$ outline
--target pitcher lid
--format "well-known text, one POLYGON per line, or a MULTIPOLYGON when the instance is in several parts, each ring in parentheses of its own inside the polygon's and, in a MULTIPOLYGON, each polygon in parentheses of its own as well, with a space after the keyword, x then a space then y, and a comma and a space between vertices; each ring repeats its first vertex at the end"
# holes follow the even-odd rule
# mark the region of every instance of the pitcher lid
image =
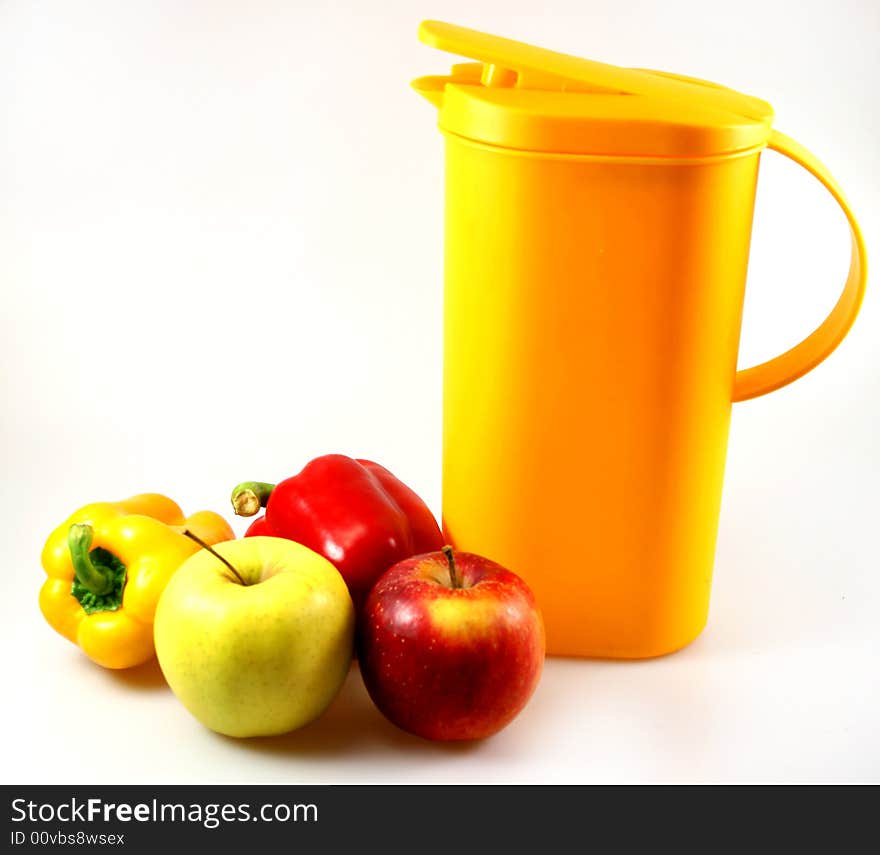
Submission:
POLYGON ((477 61, 454 65, 450 75, 420 77, 412 87, 439 108, 439 125, 444 131, 487 144, 534 152, 612 156, 695 158, 728 154, 766 145, 773 117, 772 107, 761 99, 706 81, 669 73, 620 67, 552 51, 443 22, 423 21, 418 37, 427 44, 477 61))

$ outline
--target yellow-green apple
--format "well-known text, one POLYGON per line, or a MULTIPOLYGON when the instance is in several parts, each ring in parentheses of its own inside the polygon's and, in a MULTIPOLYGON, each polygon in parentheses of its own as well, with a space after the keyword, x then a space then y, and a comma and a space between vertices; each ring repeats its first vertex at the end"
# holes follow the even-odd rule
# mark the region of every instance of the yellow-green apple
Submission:
POLYGON ((336 696, 348 672, 353 656, 354 610, 345 582, 331 562, 304 546, 286 539, 259 536, 217 544, 212 551, 200 550, 183 563, 164 590, 157 607, 154 629, 157 658, 168 684, 187 709, 205 726, 222 734, 239 737, 280 734, 301 727, 318 717, 336 696))
POLYGON ((544 624, 531 591, 520 577, 486 558, 445 548, 441 551, 400 561, 382 575, 370 593, 359 623, 357 645, 360 669, 369 694, 382 713, 402 729, 432 740, 474 740, 492 735, 512 721, 533 694, 541 674, 545 652, 544 624))

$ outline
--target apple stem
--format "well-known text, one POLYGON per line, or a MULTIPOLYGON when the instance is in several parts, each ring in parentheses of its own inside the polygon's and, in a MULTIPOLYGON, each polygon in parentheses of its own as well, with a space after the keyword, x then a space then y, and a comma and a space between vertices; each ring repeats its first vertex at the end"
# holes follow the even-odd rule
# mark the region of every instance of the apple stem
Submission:
POLYGON ((452 546, 446 545, 441 550, 446 557, 448 564, 450 577, 453 589, 461 588, 461 583, 457 573, 453 550, 452 546))
POLYGON ((215 549, 188 529, 182 532, 182 534, 195 542, 200 546, 205 549, 224 564, 234 575, 241 585, 246 586, 248 584, 239 573, 236 569, 225 557, 218 553, 215 549))

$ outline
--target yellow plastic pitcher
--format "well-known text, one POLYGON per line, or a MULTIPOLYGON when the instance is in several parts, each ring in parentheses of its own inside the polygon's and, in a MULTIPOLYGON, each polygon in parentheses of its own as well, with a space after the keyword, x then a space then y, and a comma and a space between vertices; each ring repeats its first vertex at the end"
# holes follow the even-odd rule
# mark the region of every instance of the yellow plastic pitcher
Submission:
POLYGON ((422 24, 419 38, 430 45, 477 61, 453 66, 451 75, 419 78, 413 86, 439 109, 439 125, 446 138, 446 197, 443 522, 456 548, 482 554, 516 571, 533 587, 546 621, 548 653, 563 655, 627 658, 652 657, 679 649, 699 635, 707 618, 731 404, 775 390, 811 370, 841 342, 857 314, 865 286, 865 249, 858 225, 840 189, 825 168, 799 144, 771 128, 772 108, 757 98, 693 78, 601 64, 431 20, 422 24), (759 158, 766 146, 795 160, 825 184, 848 218, 852 234, 852 263, 842 295, 826 320, 800 344, 766 363, 737 372, 737 356, 759 158))

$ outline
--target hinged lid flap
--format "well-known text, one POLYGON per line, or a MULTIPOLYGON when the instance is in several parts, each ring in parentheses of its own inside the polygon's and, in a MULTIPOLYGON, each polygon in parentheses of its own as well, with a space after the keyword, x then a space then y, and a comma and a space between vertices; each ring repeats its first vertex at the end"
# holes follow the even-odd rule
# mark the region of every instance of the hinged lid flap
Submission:
POLYGON ((693 158, 728 154, 766 145, 774 115, 771 106, 760 99, 709 82, 669 73, 621 67, 560 53, 443 22, 424 21, 419 28, 419 38, 427 44, 474 61, 454 65, 450 75, 433 75, 414 80, 413 87, 440 109, 441 129, 479 142, 521 150, 591 155, 693 158))

